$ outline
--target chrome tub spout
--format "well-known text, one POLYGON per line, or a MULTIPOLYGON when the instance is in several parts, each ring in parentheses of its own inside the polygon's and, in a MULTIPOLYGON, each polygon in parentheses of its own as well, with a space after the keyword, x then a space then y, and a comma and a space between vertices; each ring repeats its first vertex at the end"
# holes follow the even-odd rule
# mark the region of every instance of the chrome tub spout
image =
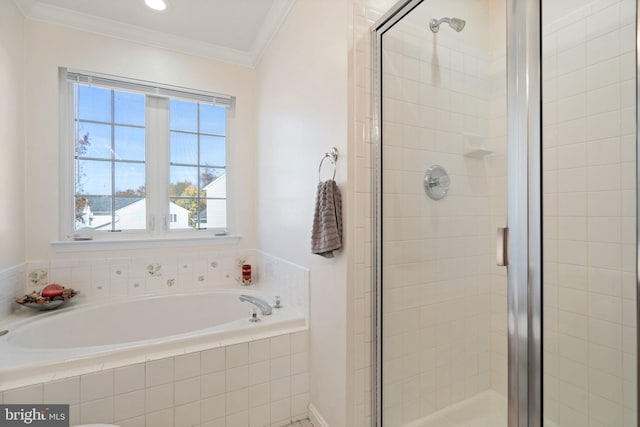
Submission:
POLYGON ((263 315, 272 315, 272 307, 265 301, 259 298, 248 295, 240 295, 240 301, 245 301, 250 303, 254 305, 260 309, 263 315))

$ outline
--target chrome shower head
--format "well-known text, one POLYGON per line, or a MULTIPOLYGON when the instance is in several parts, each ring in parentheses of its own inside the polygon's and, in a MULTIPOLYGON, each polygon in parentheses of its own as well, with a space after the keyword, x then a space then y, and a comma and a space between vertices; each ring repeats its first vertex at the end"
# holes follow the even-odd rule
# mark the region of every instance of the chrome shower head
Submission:
POLYGON ((429 24, 429 27, 433 33, 438 33, 440 25, 444 22, 448 23, 451 28, 458 32, 460 32, 465 27, 466 21, 458 18, 449 18, 445 17, 438 20, 432 19, 429 24))

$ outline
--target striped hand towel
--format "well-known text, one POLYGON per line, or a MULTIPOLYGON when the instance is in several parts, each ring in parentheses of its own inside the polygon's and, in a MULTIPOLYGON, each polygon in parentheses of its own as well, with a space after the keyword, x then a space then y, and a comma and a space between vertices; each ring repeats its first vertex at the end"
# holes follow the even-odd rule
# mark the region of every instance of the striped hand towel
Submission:
POLYGON ((333 179, 318 183, 311 241, 311 245, 312 253, 320 255, 327 258, 334 258, 334 251, 342 248, 342 217, 341 195, 336 183, 333 179))

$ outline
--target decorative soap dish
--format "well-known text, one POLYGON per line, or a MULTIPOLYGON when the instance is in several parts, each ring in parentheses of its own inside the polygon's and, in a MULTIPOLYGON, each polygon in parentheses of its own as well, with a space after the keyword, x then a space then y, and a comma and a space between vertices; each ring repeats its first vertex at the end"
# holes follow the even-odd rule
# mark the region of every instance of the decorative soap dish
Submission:
POLYGON ((78 291, 58 285, 47 285, 41 292, 34 291, 21 297, 16 300, 17 303, 23 306, 40 311, 51 310, 58 308, 66 304, 73 297, 78 294, 78 291))

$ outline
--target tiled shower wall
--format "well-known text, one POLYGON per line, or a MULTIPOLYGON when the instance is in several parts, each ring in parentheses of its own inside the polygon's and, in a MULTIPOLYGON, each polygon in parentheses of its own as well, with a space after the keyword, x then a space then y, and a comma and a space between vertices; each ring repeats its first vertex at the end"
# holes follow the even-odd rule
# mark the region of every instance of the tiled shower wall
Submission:
POLYGON ((564 16, 548 18, 543 27, 543 73, 544 261, 544 417, 561 426, 636 426, 636 374, 635 191, 635 1, 595 1, 564 16))

